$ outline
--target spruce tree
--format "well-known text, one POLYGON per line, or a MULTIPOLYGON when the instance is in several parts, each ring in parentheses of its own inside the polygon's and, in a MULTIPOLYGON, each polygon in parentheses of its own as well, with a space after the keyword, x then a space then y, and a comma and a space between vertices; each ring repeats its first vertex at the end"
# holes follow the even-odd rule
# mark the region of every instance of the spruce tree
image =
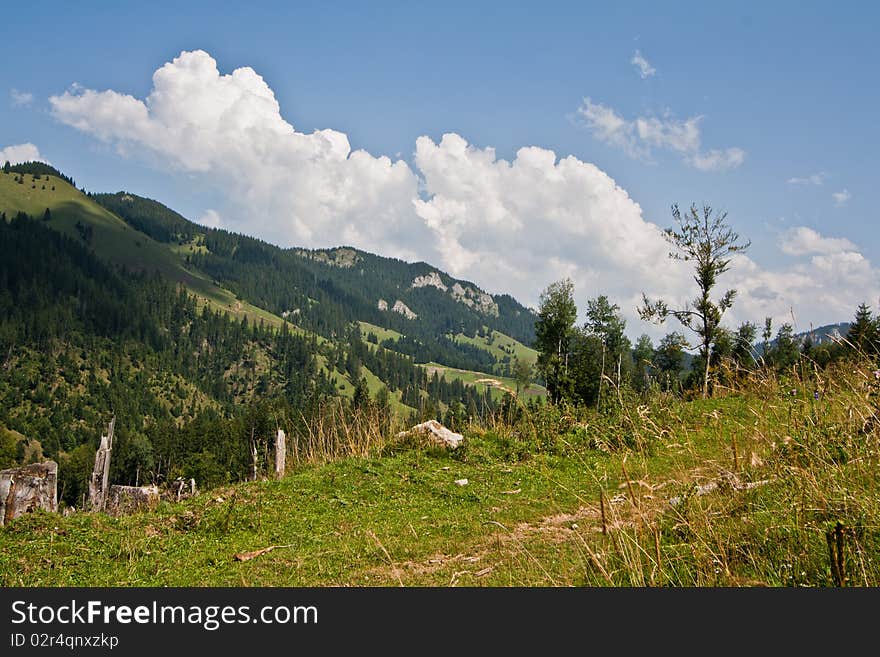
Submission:
POLYGON ((877 321, 872 317, 872 313, 867 305, 862 302, 857 309, 854 320, 850 327, 847 335, 847 339, 855 349, 863 353, 874 355, 878 350, 878 330, 877 321))

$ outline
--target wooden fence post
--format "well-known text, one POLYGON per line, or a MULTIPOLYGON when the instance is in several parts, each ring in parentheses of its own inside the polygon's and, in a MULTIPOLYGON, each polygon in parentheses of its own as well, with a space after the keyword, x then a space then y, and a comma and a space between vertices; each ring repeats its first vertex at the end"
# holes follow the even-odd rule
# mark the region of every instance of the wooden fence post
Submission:
POLYGON ((284 430, 279 428, 277 431, 275 443, 275 470, 276 478, 280 479, 284 476, 286 469, 286 436, 284 430))

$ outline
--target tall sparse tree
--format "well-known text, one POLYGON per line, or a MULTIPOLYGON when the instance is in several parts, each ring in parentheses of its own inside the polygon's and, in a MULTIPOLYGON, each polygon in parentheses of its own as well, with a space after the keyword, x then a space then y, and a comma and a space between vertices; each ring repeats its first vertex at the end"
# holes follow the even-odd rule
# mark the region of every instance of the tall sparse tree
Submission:
POLYGON ((540 353, 537 363, 538 368, 544 377, 551 401, 558 403, 567 385, 569 352, 569 347, 577 314, 577 309, 573 296, 573 282, 568 278, 551 284, 541 293, 536 330, 535 347, 540 353))
POLYGON ((644 319, 662 323, 671 314, 683 325, 700 337, 700 355, 704 361, 702 395, 707 398, 711 349, 719 329, 722 316, 732 305, 737 291, 733 289, 727 290, 716 303, 710 296, 720 276, 729 269, 732 256, 738 252, 744 252, 750 245, 750 241, 740 242, 740 236, 726 223, 727 212, 714 213, 712 207, 704 206, 700 211, 694 204, 683 214, 676 203, 671 209, 678 228, 665 229, 665 238, 675 249, 668 254, 670 258, 693 263, 695 280, 700 294, 681 309, 670 309, 664 300, 653 301, 643 294, 643 304, 639 309, 640 316, 644 319))

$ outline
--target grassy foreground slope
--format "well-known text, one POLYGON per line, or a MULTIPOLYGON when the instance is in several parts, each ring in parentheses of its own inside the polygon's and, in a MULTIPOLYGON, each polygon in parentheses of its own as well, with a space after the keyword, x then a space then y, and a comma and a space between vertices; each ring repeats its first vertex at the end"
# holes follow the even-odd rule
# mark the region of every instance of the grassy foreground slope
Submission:
POLYGON ((295 586, 318 585, 455 585, 878 586, 880 580, 880 425, 876 401, 880 386, 869 365, 844 365, 831 371, 789 380, 756 379, 742 390, 714 400, 689 402, 656 396, 650 403, 627 402, 602 414, 548 409, 488 428, 469 427, 461 450, 450 453, 410 442, 376 441, 354 456, 326 463, 299 462, 282 481, 255 482, 214 490, 180 504, 163 503, 156 512, 116 518, 78 512, 67 517, 37 512, 0 529, 0 583, 4 585, 174 585, 295 586), (254 557, 254 551, 277 546, 254 557))

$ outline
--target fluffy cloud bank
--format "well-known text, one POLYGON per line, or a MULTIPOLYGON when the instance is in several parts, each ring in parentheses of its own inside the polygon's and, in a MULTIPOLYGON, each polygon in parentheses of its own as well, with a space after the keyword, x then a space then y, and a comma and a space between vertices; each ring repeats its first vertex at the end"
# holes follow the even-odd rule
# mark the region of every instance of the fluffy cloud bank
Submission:
POLYGON ((747 258, 738 259, 731 272, 731 281, 742 292, 738 313, 750 319, 771 316, 780 321, 792 321, 792 313, 801 330, 806 330, 810 321, 815 325, 851 319, 857 304, 864 302, 875 307, 880 300, 880 271, 862 254, 854 243, 845 238, 824 236, 809 227, 794 227, 780 237, 779 246, 782 252, 796 258, 791 266, 783 270, 772 271, 763 269, 747 258))
MULTIPOLYGON (((680 302, 692 294, 692 280, 684 263, 670 261, 660 227, 644 219, 640 206, 605 173, 591 163, 535 146, 521 148, 510 162, 452 132, 436 141, 424 135, 415 143, 414 164, 352 148, 346 135, 330 128, 303 134, 284 118, 271 87, 252 68, 240 68, 223 75, 209 53, 187 51, 154 72, 152 90, 146 98, 76 87, 49 100, 56 119, 117 147, 122 154, 152 153, 155 159, 216 186, 225 206, 205 210, 202 221, 243 232, 286 246, 324 247, 347 244, 389 256, 430 262, 493 293, 506 292, 533 306, 548 283, 568 275, 575 280, 579 307, 601 292, 620 304, 633 333, 651 329, 637 319, 636 310, 642 291, 680 302)), ((819 287, 828 321, 848 317, 855 306, 837 288, 854 280, 876 286, 876 275, 865 259, 855 263, 850 245, 831 241, 826 251, 809 250, 810 236, 800 238, 790 255, 813 258, 784 272, 767 272, 744 256, 721 284, 741 289, 740 320, 787 315, 791 306, 810 313, 819 287), (825 277, 812 276, 810 267, 823 269, 825 277)), ((592 103, 598 130, 636 152, 664 147, 685 156, 695 166, 719 168, 741 162, 744 153, 700 150, 699 117, 684 121, 650 118, 627 121, 608 108, 592 103)))
POLYGON ((351 149, 347 135, 330 129, 303 134, 283 118, 273 91, 252 68, 241 68, 221 76, 214 59, 203 51, 185 52, 155 72, 152 91, 144 101, 122 93, 75 88, 49 100, 55 116, 63 122, 118 146, 122 153, 147 148, 180 170, 210 175, 237 205, 250 230, 273 242, 323 246, 338 243, 353 243, 374 249, 387 245, 389 237, 400 243, 407 235, 406 217, 412 215, 412 198, 416 193, 416 178, 405 163, 351 149))

